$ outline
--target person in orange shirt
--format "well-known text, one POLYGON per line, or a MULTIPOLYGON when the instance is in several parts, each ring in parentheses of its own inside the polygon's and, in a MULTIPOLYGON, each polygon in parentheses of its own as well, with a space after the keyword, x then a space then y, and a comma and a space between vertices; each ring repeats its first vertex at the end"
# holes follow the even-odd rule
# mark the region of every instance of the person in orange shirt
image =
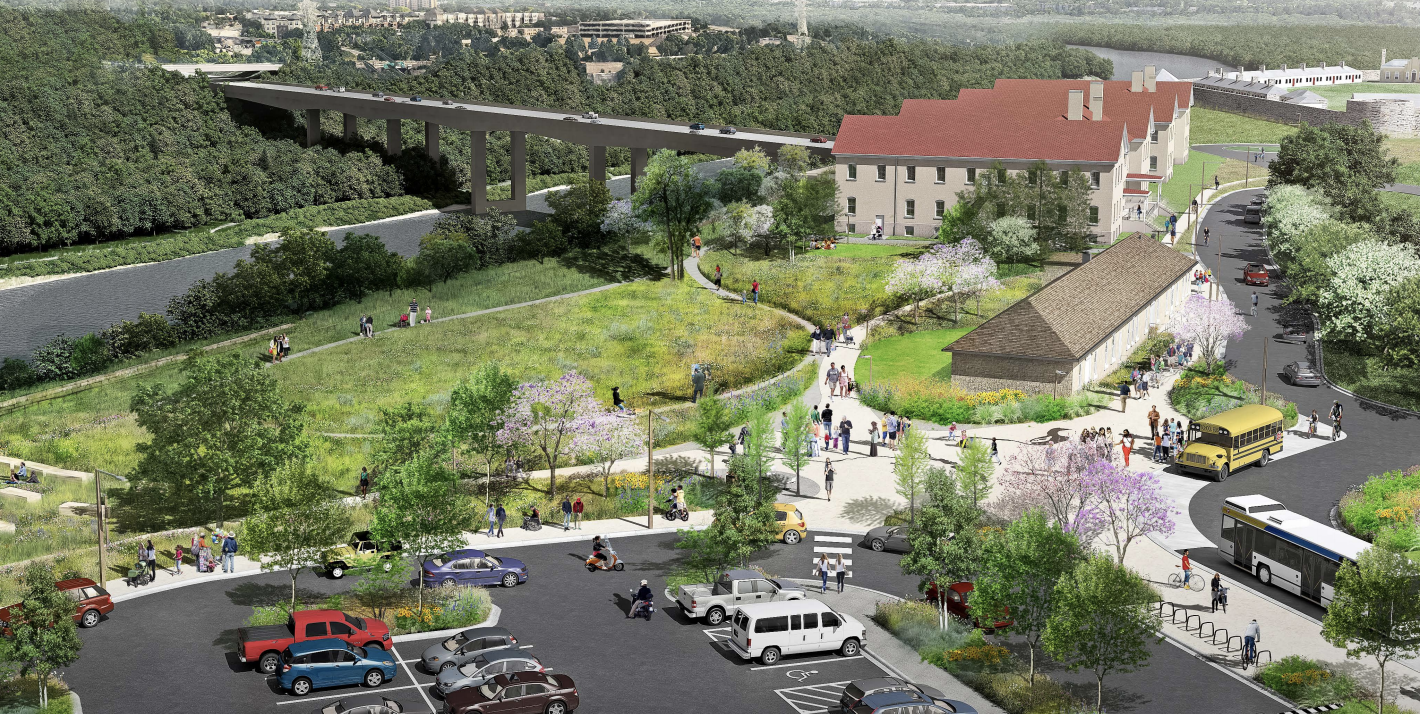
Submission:
POLYGON ((702 245, 702 241, 700 235, 693 236, 693 257, 699 258, 700 252, 702 245))

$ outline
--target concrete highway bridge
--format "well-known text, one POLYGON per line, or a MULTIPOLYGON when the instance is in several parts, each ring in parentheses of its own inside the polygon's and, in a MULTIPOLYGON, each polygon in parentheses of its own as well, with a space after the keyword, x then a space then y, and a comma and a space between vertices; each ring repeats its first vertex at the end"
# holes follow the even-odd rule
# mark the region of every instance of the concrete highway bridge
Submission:
POLYGON ((358 118, 387 122, 387 150, 392 156, 402 152, 400 121, 409 120, 425 123, 425 150, 431 158, 439 159, 439 127, 471 132, 472 207, 475 213, 485 213, 491 206, 502 211, 526 211, 526 134, 531 133, 588 146, 590 158, 589 179, 606 181, 606 146, 620 146, 630 148, 633 185, 644 172, 651 149, 670 149, 724 156, 758 146, 772 156, 783 145, 797 145, 826 157, 832 152, 832 137, 754 129, 721 134, 719 126, 708 126, 702 131, 690 131, 688 123, 635 117, 603 116, 594 121, 561 110, 425 97, 418 103, 403 95, 375 96, 371 93, 318 90, 309 86, 262 82, 237 81, 220 84, 226 97, 306 113, 307 146, 321 142, 320 113, 326 110, 343 113, 345 138, 355 138, 358 118), (486 196, 486 138, 489 131, 508 131, 511 135, 511 200, 490 202, 486 196))
POLYGON ((283 63, 203 63, 199 64, 162 64, 162 68, 166 70, 176 72, 186 77, 192 77, 200 70, 213 82, 223 82, 250 79, 263 72, 274 72, 282 68, 283 63))

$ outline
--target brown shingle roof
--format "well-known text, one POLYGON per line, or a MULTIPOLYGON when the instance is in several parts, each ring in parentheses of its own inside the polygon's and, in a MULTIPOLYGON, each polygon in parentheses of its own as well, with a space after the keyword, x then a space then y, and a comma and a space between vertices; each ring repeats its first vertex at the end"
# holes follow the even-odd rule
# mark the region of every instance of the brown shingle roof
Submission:
POLYGON ((1090 260, 1000 313, 950 345, 945 351, 982 353, 1074 361, 1082 357, 1171 285, 1195 267, 1195 260, 1146 236, 1137 233, 1119 241, 1090 260))

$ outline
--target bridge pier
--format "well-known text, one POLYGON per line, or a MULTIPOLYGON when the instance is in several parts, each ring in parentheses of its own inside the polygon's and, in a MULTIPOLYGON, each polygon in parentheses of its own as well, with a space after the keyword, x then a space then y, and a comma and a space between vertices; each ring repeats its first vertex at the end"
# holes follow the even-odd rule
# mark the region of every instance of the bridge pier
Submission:
POLYGON ((486 213, 488 209, 487 192, 487 174, 486 151, 487 131, 470 131, 471 165, 471 196, 470 203, 472 211, 476 214, 486 213))
POLYGON ((320 143, 321 137, 321 129, 320 125, 321 113, 320 109, 305 109, 306 119, 306 146, 309 147, 315 146, 320 143))
POLYGON ((397 156, 401 154, 402 150, 402 137, 401 120, 393 118, 386 120, 387 135, 386 144, 386 152, 388 156, 397 156))
POLYGON ((471 191, 470 204, 474 214, 485 214, 491 207, 506 212, 527 210, 526 171, 526 132, 510 131, 510 199, 490 201, 487 197, 487 131, 470 131, 471 157, 471 191))
POLYGON ((522 211, 527 209, 526 170, 526 132, 512 131, 510 135, 510 171, 511 197, 504 210, 522 211))
POLYGON ((650 150, 646 148, 631 147, 630 149, 631 165, 631 191, 635 194, 640 178, 645 175, 646 168, 649 158, 650 150))
POLYGON ((606 180, 606 146, 601 146, 593 145, 589 147, 589 180, 600 182, 604 184, 606 180))
POLYGON ((355 115, 347 113, 343 115, 343 137, 346 142, 354 142, 358 137, 358 119, 355 115))
POLYGON ((440 159, 439 136, 439 125, 431 122, 424 122, 425 145, 426 153, 433 160, 437 163, 440 159))

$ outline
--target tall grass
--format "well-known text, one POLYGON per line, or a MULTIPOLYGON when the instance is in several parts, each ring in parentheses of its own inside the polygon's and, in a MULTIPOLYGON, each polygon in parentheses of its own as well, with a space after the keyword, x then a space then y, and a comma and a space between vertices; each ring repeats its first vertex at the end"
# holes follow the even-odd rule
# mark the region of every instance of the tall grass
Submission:
POLYGON ((736 293, 749 291, 754 280, 761 282, 760 301, 783 309, 819 325, 836 324, 846 312, 855 325, 906 303, 903 299, 886 295, 884 288, 895 263, 904 257, 911 257, 912 252, 871 255, 856 254, 852 251, 816 251, 798 255, 792 264, 787 259, 787 254, 776 254, 767 259, 754 251, 743 252, 737 256, 718 250, 700 264, 701 273, 712 278, 716 264, 723 269, 723 288, 736 293))

